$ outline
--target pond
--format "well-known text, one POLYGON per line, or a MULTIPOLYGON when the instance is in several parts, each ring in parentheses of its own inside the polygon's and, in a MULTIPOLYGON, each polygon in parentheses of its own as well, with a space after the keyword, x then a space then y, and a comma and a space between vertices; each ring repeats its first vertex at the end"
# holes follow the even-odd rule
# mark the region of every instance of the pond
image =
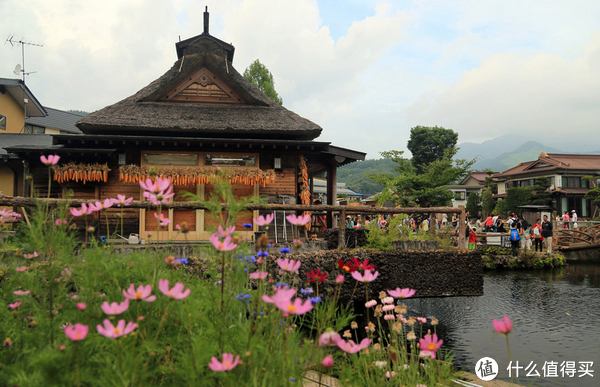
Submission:
POLYGON ((475 374, 475 364, 480 358, 491 357, 499 364, 500 372, 497 379, 509 381, 506 339, 493 330, 492 319, 500 319, 505 313, 513 321, 513 330, 509 337, 513 362, 518 361, 521 367, 517 381, 522 385, 549 386, 596 386, 600 385, 600 349, 600 263, 575 263, 559 269, 532 271, 508 271, 488 272, 484 274, 484 295, 479 297, 427 298, 406 300, 410 315, 439 318, 440 324, 437 328, 438 335, 444 340, 444 346, 452 351, 455 357, 454 362, 457 366, 475 374), (576 371, 574 377, 561 377, 561 362, 575 362, 576 371), (544 377, 544 364, 551 361, 558 362, 558 377, 544 377), (595 362, 591 367, 594 377, 587 376, 579 377, 581 362, 595 362), (527 377, 525 369, 532 361, 531 373, 539 372, 541 378, 527 377))

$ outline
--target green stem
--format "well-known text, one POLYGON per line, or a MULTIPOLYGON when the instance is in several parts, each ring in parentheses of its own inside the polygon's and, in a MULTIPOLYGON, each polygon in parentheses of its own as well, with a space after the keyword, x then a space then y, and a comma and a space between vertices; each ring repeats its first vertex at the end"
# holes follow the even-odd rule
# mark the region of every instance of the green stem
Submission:
MULTIPOLYGON (((511 354, 509 340, 508 334, 505 334, 506 341, 507 345, 508 355, 509 364, 511 364, 512 359, 511 354)), ((513 374, 511 371, 510 376, 511 374, 511 385, 513 382, 513 374)))

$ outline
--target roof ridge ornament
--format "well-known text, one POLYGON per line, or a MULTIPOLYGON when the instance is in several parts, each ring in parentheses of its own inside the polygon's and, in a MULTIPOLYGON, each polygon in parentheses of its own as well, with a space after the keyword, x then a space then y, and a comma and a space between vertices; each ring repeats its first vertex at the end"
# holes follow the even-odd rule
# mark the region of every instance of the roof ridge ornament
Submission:
POLYGON ((208 6, 206 6, 203 14, 204 18, 204 27, 203 34, 209 34, 209 17, 208 6))

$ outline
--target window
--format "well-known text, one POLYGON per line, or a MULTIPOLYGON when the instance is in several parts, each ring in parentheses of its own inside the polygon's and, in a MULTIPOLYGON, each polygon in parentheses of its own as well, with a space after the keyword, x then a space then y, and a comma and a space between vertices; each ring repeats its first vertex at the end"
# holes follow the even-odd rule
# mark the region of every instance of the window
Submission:
POLYGON ((219 154, 205 154, 204 159, 205 165, 232 166, 241 166, 252 167, 256 166, 256 155, 243 155, 231 154, 227 155, 219 154))
POLYGON ((6 130, 7 128, 7 120, 5 116, 1 115, 0 116, 0 130, 6 130))
POLYGON ((582 187, 582 181, 580 177, 569 177, 563 176, 562 179, 562 185, 563 187, 572 188, 577 188, 582 187))
POLYGON ((37 126, 31 125, 25 125, 24 129, 24 133, 29 134, 43 134, 45 133, 45 129, 46 128, 37 126))
POLYGON ((171 153, 144 153, 143 155, 145 164, 158 165, 187 165, 196 166, 198 163, 198 154, 171 153))

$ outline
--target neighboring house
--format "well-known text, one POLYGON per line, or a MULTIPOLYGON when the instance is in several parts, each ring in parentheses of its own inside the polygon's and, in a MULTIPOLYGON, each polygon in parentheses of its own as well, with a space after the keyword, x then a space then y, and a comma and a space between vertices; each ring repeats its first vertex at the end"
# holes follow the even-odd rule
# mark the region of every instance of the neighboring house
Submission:
POLYGON ((82 133, 75 125, 77 121, 83 117, 83 115, 46 107, 44 108, 48 115, 41 117, 28 117, 25 121, 24 133, 35 134, 80 134, 82 133))
MULTIPOLYGON (((337 167, 365 158, 365 153, 337 147, 328 142, 314 141, 322 132, 322 127, 274 102, 233 68, 234 46, 209 35, 207 12, 203 34, 175 43, 177 60, 166 73, 130 97, 81 118, 76 125, 84 134, 54 134, 51 147, 8 147, 7 151, 16 154, 31 165, 35 190, 41 195, 48 195, 47 184, 48 169, 39 162, 40 154, 57 154, 61 156, 60 165, 53 167, 55 179, 50 197, 65 197, 69 191, 78 199, 106 199, 120 194, 140 200, 144 198, 139 183, 152 175, 171 179, 175 194, 190 192, 207 199, 215 192, 213 184, 216 179, 223 179, 233 185, 235 196, 239 198, 260 195, 266 202, 277 203, 283 197, 293 199, 293 203, 312 204, 311 178, 327 172, 327 197, 336 197, 337 167)), ((124 234, 135 232, 145 236, 151 231, 155 240, 207 240, 215 229, 218 220, 203 210, 164 210, 163 214, 171 220, 168 227, 159 232, 154 211, 133 209, 124 212, 121 224, 120 211, 109 209, 108 213, 111 231, 123 224, 124 234), (183 235, 174 228, 176 224, 185 225, 189 233, 183 235)), ((247 212, 235 222, 240 229, 259 214, 247 212)), ((256 224, 252 230, 242 231, 244 238, 259 230, 256 224)), ((105 233, 107 229, 101 221, 98 232, 105 233)), ((333 220, 329 214, 327 224, 332 228, 333 220)), ((178 195, 173 200, 187 200, 178 195)))
MULTIPOLYGON (((313 178, 313 201, 319 198, 322 202, 322 204, 337 204, 335 203, 329 203, 327 195, 327 181, 324 179, 313 178)), ((361 199, 364 195, 356 192, 346 187, 346 183, 338 182, 337 185, 337 196, 344 195, 349 199, 361 199)))
POLYGON ((11 133, 23 133, 26 118, 45 117, 48 111, 42 106, 22 80, 18 79, 12 79, 0 78, 0 134, 11 133))
POLYGON ((588 154, 549 154, 542 152, 537 160, 525 162, 503 172, 496 173, 492 176, 498 181, 498 193, 496 197, 501 198, 505 197, 509 189, 515 187, 527 187, 535 185, 535 180, 539 178, 548 178, 550 182, 550 190, 552 194, 552 206, 559 213, 575 210, 580 217, 593 216, 593 203, 583 197, 590 188, 598 186, 599 179, 588 180, 581 178, 585 176, 600 176, 600 155, 588 154))
POLYGON ((452 201, 452 207, 456 208, 461 205, 466 206, 467 201, 470 194, 473 193, 481 194, 484 187, 485 180, 489 175, 485 172, 473 172, 466 177, 458 184, 445 186, 449 189, 454 193, 455 197, 452 201))

